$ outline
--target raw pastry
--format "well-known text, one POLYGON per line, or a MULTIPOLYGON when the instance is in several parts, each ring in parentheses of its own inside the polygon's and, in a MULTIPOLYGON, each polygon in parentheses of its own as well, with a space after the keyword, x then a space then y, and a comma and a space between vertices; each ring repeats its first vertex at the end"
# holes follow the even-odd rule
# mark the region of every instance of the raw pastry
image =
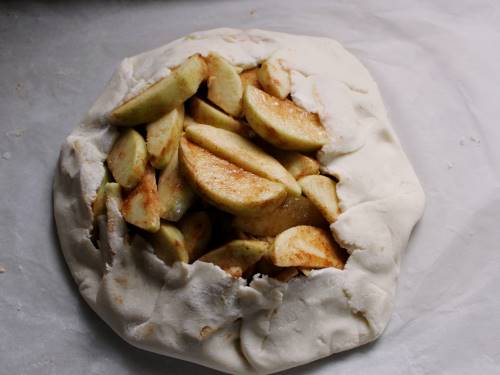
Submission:
MULTIPOLYGON (((88 114, 64 143, 54 184, 54 210, 62 251, 84 299, 113 330, 129 343, 143 349, 193 362, 229 373, 270 373, 294 367, 374 340, 382 333, 390 317, 397 284, 400 258, 413 227, 423 213, 424 194, 416 176, 390 124, 376 84, 362 65, 336 41, 324 38, 297 36, 258 30, 217 29, 193 34, 152 51, 124 60, 88 114), (168 98, 172 110, 193 94, 204 77, 203 59, 211 54, 225 68, 212 74, 215 80, 230 80, 237 93, 259 86, 259 82, 238 84, 238 75, 225 76, 226 63, 248 72, 265 61, 275 64, 279 72, 257 75, 262 87, 273 85, 265 77, 277 77, 276 93, 285 98, 289 92, 293 101, 306 111, 318 115, 322 128, 302 139, 295 136, 282 147, 301 147, 305 151, 322 146, 317 155, 322 173, 337 178, 338 209, 328 222, 335 241, 350 254, 343 269, 332 267, 298 273, 296 269, 288 269, 275 278, 257 275, 250 281, 230 275, 218 266, 202 261, 191 263, 175 262, 171 267, 154 253, 150 234, 139 230, 131 235, 122 215, 123 202, 118 183, 101 184, 105 173, 104 163, 119 134, 115 122, 126 116, 133 122, 152 122, 162 111, 161 101, 155 103, 153 111, 132 112, 131 105, 120 112, 112 111, 161 79, 178 73, 173 69, 189 59, 196 74, 177 95, 168 98), (100 202, 100 214, 94 217, 92 206, 98 194, 106 194, 105 208, 100 202), (279 81, 287 71, 290 81, 279 81)), ((186 236, 178 229, 162 224, 162 229, 154 234, 159 242, 168 244, 178 259, 187 259, 195 244, 179 244, 181 238, 197 238, 192 231, 186 236)), ((148 185, 147 196, 134 196, 135 200, 158 199, 154 182, 147 184, 119 169, 140 194, 142 184, 148 185)), ((129 214, 148 220, 144 230, 158 230, 158 218, 133 211, 129 214)), ((229 115, 239 116, 240 101, 221 102, 222 109, 227 105, 229 115)), ((193 195, 183 199, 182 214, 192 203, 193 195)), ((267 242, 258 240, 257 255, 266 250, 267 242)), ((233 247, 246 246, 251 240, 240 239, 233 247)), ((287 191, 283 188, 274 197, 279 200, 287 191)), ((317 126, 308 113, 307 126, 317 126)), ((168 173, 179 173, 175 164, 168 173)), ((212 83, 212 90, 219 90, 219 84, 212 83)), ((146 147, 141 144, 140 149, 142 158, 146 147)), ((247 126, 242 122, 233 122, 239 126, 247 126)))

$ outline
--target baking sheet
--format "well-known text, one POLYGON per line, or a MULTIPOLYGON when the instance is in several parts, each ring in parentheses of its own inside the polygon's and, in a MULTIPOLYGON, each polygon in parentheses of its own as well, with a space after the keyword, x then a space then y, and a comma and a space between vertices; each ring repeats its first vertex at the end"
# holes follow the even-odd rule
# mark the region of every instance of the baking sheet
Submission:
POLYGON ((373 344, 292 370, 288 374, 500 374, 500 185, 500 29, 500 2, 491 1, 289 1, 265 2, 246 1, 122 2, 1 3, 0 10, 0 273, 0 326, 0 374, 217 374, 202 367, 135 349, 118 338, 81 300, 59 252, 51 210, 51 187, 60 145, 94 101, 120 60, 194 31, 223 26, 264 29, 332 37, 339 40, 367 66, 379 84, 395 128, 428 196, 425 215, 415 230, 404 257, 394 315, 383 337, 373 344))

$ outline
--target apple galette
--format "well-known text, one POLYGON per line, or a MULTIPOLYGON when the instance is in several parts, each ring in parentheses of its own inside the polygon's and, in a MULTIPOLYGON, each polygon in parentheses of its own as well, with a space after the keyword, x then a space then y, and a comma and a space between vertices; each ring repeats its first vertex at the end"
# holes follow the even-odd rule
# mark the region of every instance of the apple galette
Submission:
POLYGON ((93 108, 63 146, 54 186, 54 209, 62 251, 85 300, 123 339, 138 347, 232 373, 270 373, 302 364, 369 342, 381 334, 390 316, 399 270, 400 252, 404 249, 413 226, 423 213, 424 193, 389 123, 377 86, 360 63, 334 40, 252 30, 219 29, 196 33, 155 50, 124 60, 93 108))

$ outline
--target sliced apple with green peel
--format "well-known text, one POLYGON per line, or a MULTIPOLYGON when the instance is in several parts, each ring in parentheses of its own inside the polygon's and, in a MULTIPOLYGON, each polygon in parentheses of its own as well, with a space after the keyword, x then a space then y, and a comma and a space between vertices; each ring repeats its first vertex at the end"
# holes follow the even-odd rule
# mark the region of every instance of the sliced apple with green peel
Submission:
POLYGON ((212 229, 212 224, 209 216, 205 211, 200 211, 185 216, 179 223, 179 227, 184 237, 186 249, 189 255, 189 262, 192 262, 199 258, 206 250, 206 248, 211 237, 212 229))
POLYGON ((318 161, 312 158, 297 152, 291 151, 283 151, 280 150, 272 155, 288 170, 288 172, 297 180, 305 176, 312 175, 318 175, 320 172, 320 165, 318 161))
POLYGON ((185 240, 181 231, 172 224, 162 222, 158 231, 151 236, 150 239, 156 255, 168 265, 171 265, 178 261, 188 263, 189 259, 189 255, 185 245, 185 240))
POLYGON ((189 141, 183 136, 180 144, 179 157, 181 169, 195 191, 207 201, 221 210, 240 216, 263 216, 273 211, 282 204, 287 195, 285 188, 282 184, 265 179, 243 169, 213 154, 189 141))
POLYGON ((258 72, 259 68, 254 68, 252 69, 246 70, 241 73, 240 74, 240 78, 244 89, 249 85, 259 88, 261 88, 258 77, 258 72))
POLYGON ((122 213, 125 221, 149 232, 156 232, 160 226, 160 205, 154 169, 150 166, 148 166, 144 175, 139 183, 124 199, 122 207, 122 213))
POLYGON ((337 218, 340 213, 336 191, 336 183, 328 177, 321 175, 316 175, 312 176, 307 176, 300 179, 299 182, 303 190, 304 195, 308 197, 312 203, 316 206, 325 218, 330 224, 336 221, 337 218))
POLYGON ((345 262, 345 254, 341 248, 335 243, 327 230, 310 226, 296 226, 285 231, 276 237, 271 252, 271 258, 274 265, 281 267, 295 267, 318 268, 333 267, 343 269, 345 262))
POLYGON ((246 125, 221 111, 197 97, 193 97, 189 102, 189 108, 192 118, 198 123, 211 125, 215 127, 223 129, 248 137, 251 131, 251 129, 246 125))
POLYGON ((281 99, 285 99, 291 93, 291 85, 289 72, 280 64, 279 60, 271 59, 264 62, 258 70, 258 80, 264 91, 272 95, 281 99))
POLYGON ((241 114, 242 104, 243 88, 239 74, 234 66, 221 56, 215 53, 210 53, 207 58, 208 72, 208 91, 207 98, 230 115, 237 117, 241 114))
POLYGON ((134 126, 139 124, 152 122, 181 105, 190 97, 196 93, 200 85, 207 77, 208 70, 207 65, 204 60, 200 55, 193 55, 178 67, 171 72, 171 74, 157 82, 138 95, 127 101, 113 110, 111 114, 111 119, 114 124, 124 126, 134 126))
POLYGON ((161 172, 158 183, 158 191, 160 203, 160 217, 169 221, 177 222, 191 206, 196 199, 196 195, 186 180, 181 174, 179 170, 178 152, 175 152, 167 165, 161 172))
POLYGON ((213 154, 259 176, 283 184, 289 193, 295 196, 300 196, 301 190, 297 182, 289 172, 275 159, 266 153, 250 141, 239 135, 229 131, 206 125, 194 125, 186 129, 186 137, 191 141, 206 149, 213 154))
POLYGON ((256 264, 268 250, 269 245, 266 241, 248 240, 235 240, 225 245, 202 256, 199 261, 215 264, 234 277, 241 277, 248 269, 256 264))
POLYGON ((233 220, 233 226, 237 229, 251 235, 262 237, 275 236, 288 229, 300 225, 306 225, 322 227, 328 227, 328 225, 318 209, 306 198, 302 196, 296 197, 289 196, 282 205, 272 212, 257 219, 242 217, 235 217, 233 220))
POLYGON ((177 153, 179 141, 182 133, 184 120, 184 106, 181 105, 157 120, 147 125, 147 150, 150 157, 150 163, 157 169, 162 169, 168 164, 174 153, 177 153))
POLYGON ((246 87, 243 102, 244 114, 249 124, 256 133, 268 142, 281 149, 307 152, 316 150, 328 142, 327 134, 321 124, 317 115, 306 111, 289 100, 282 100, 272 96, 250 85, 246 87))
POLYGON ((106 214, 106 198, 105 189, 106 185, 109 181, 109 173, 106 167, 105 172, 100 185, 96 193, 96 197, 92 204, 92 209, 94 218, 95 220, 98 216, 106 214))
POLYGON ((128 129, 121 134, 114 144, 107 158, 107 165, 116 182, 126 189, 130 189, 134 188, 144 175, 147 163, 147 153, 146 144, 142 136, 136 130, 128 129))

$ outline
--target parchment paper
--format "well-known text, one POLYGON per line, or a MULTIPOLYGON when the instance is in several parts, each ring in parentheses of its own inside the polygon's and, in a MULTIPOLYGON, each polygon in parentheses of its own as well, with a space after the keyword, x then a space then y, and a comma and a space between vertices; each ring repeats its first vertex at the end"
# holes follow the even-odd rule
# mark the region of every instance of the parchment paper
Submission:
POLYGON ((373 344, 287 372, 293 374, 500 374, 500 93, 500 2, 484 0, 438 1, 290 1, 204 2, 63 2, 47 5, 29 2, 0 4, 0 273, 0 318, 0 374, 216 374, 211 370, 138 350, 123 342, 82 302, 60 254, 52 217, 51 190, 60 144, 89 108, 121 59, 158 46, 193 31, 224 26, 246 28, 256 27, 287 32, 332 37, 340 41, 366 65, 379 84, 395 128, 427 192, 427 213, 415 230, 403 260, 399 291, 393 318, 383 337, 373 344))

